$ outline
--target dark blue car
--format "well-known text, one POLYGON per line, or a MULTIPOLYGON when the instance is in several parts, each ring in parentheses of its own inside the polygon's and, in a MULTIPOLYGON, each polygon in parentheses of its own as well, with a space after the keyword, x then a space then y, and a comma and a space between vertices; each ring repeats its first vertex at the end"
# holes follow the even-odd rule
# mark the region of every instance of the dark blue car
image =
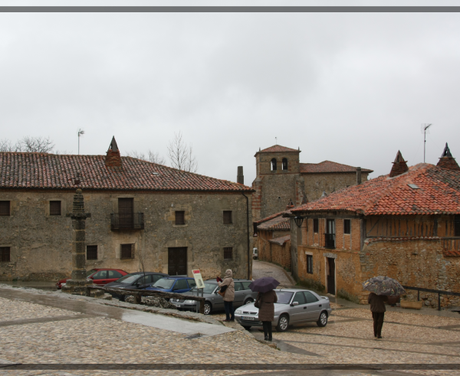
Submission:
POLYGON ((153 284, 152 284, 144 290, 149 290, 166 292, 179 293, 187 292, 196 286, 194 278, 186 277, 171 276, 169 277, 164 277, 160 279, 153 284))

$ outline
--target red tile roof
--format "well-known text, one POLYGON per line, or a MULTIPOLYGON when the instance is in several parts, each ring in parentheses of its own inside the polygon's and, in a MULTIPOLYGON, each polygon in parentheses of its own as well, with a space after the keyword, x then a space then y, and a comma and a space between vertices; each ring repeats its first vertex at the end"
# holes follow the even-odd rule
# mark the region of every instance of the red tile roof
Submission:
POLYGON ((286 147, 279 145, 275 145, 268 148, 259 151, 259 153, 263 153, 284 152, 300 152, 300 150, 286 147))
POLYGON ((259 230, 264 230, 269 231, 278 230, 282 231, 283 230, 289 231, 290 229, 290 219, 288 218, 283 218, 280 213, 279 216, 276 217, 266 221, 258 225, 257 228, 259 230))
POLYGON ((376 178, 358 185, 352 186, 330 194, 330 195, 290 210, 294 215, 301 212, 334 211, 348 211, 366 215, 412 215, 435 214, 460 214, 460 171, 445 169, 429 164, 422 163, 410 168, 407 173, 391 178, 387 175, 376 178))
POLYGON ((40 153, 30 153, 0 152, 0 188, 24 189, 28 188, 49 189, 75 189, 73 182, 79 173, 81 175, 81 189, 122 190, 195 191, 231 191, 252 192, 251 188, 241 184, 209 177, 179 170, 161 165, 130 157, 122 157, 122 167, 105 167, 105 156, 75 155, 60 155, 40 153))
POLYGON ((283 245, 288 241, 290 241, 290 235, 287 235, 282 237, 270 239, 269 238, 269 242, 277 244, 282 246, 283 245))
MULTIPOLYGON (((356 173, 356 167, 351 166, 330 161, 327 160, 319 163, 300 163, 300 172, 304 174, 313 173, 349 173, 351 172, 356 173)), ((369 173, 373 172, 373 170, 362 168, 361 172, 369 173)))

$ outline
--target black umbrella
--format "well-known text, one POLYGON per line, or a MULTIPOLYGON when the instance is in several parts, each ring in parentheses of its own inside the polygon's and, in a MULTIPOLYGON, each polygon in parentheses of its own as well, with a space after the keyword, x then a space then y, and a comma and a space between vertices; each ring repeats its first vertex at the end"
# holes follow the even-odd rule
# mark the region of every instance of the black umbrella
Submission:
POLYGON ((249 286, 249 287, 252 291, 264 293, 274 289, 275 288, 280 284, 277 280, 272 277, 263 277, 254 281, 253 280, 249 286))

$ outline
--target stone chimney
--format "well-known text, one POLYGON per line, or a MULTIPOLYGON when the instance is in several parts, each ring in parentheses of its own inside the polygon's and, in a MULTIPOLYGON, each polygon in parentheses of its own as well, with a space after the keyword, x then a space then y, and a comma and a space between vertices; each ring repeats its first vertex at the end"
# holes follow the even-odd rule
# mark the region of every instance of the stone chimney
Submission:
POLYGON ((237 183, 244 184, 244 183, 243 166, 238 166, 237 171, 237 183))
POLYGON ((406 162, 404 160, 400 151, 399 150, 393 163, 393 166, 391 171, 389 175, 389 177, 393 177, 398 176, 408 171, 409 169, 406 162))
POLYGON ((358 185, 362 183, 362 171, 361 167, 357 167, 356 170, 356 184, 358 185))
POLYGON ((121 157, 120 154, 115 138, 113 137, 105 158, 105 165, 108 167, 122 167, 121 157))
POLYGON ((441 157, 440 158, 439 163, 438 161, 437 166, 445 169, 456 170, 460 170, 460 168, 455 159, 453 158, 447 143, 446 142, 445 148, 441 157))

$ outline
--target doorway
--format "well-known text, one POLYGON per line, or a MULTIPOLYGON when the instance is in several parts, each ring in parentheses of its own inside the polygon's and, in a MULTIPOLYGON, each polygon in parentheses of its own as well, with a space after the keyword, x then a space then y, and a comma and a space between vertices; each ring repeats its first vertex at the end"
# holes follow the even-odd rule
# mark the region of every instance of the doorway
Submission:
POLYGON ((187 275, 187 247, 175 247, 173 248, 168 248, 168 274, 172 276, 177 275, 187 275))
POLYGON ((327 293, 334 295, 335 295, 336 291, 335 286, 335 259, 333 258, 328 258, 330 257, 326 258, 327 284, 327 293))

